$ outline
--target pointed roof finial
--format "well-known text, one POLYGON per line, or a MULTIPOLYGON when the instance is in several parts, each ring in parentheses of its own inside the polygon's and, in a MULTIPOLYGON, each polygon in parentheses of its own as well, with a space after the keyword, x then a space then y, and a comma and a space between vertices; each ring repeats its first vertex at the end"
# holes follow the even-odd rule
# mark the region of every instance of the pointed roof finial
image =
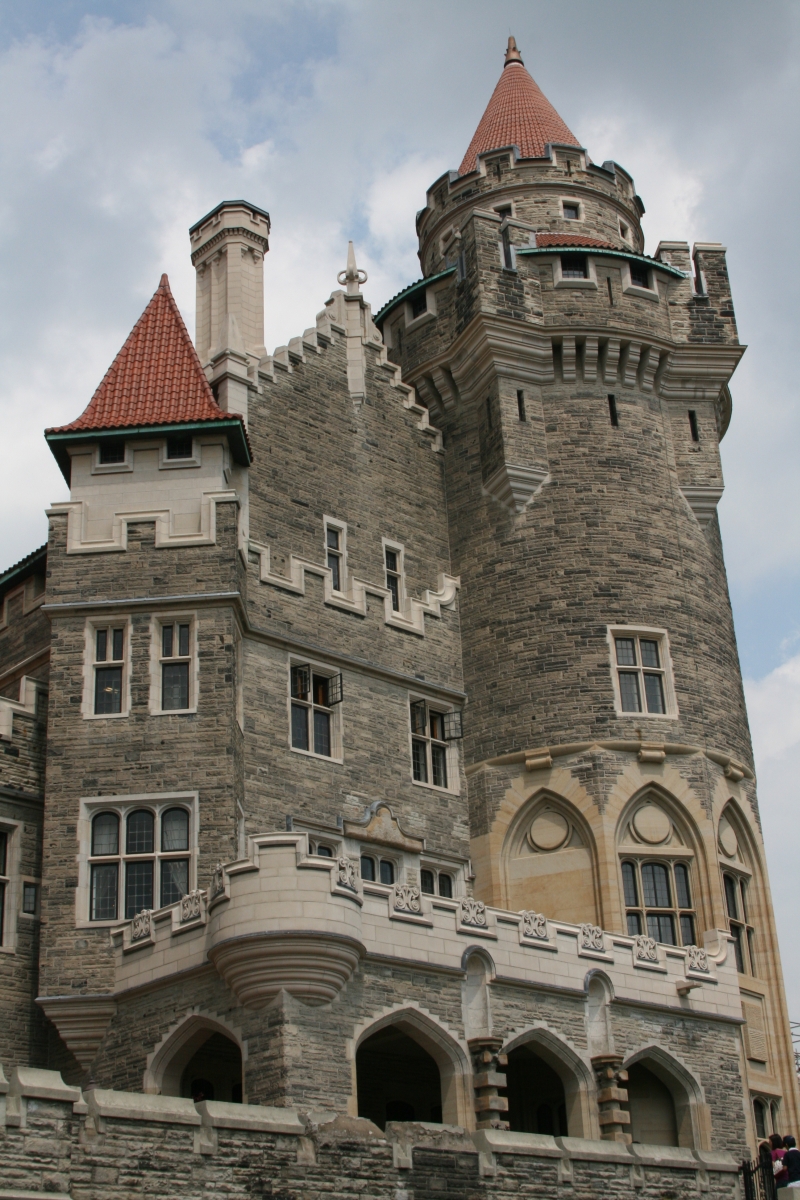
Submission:
POLYGON ((357 268, 353 242, 349 241, 348 245, 347 268, 337 275, 337 281, 343 286, 346 282, 348 294, 358 294, 360 290, 360 285, 366 282, 368 278, 367 272, 362 269, 357 268))
POLYGON ((507 49, 505 55, 504 67, 514 63, 518 63, 524 66, 523 60, 516 43, 514 36, 509 36, 507 49))

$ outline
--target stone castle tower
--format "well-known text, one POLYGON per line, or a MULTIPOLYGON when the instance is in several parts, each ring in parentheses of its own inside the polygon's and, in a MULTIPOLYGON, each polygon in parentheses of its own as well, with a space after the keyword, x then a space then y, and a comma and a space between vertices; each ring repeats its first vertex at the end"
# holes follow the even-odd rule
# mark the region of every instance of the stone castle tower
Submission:
POLYGON ((8 953, 0 1059, 10 1074, 8 1129, 24 1128, 34 1105, 78 1102, 81 1156, 101 1155, 101 1138, 193 1126, 197 1179, 224 1149, 257 1138, 272 1172, 294 1136, 289 1183, 311 1189, 346 1136, 352 1164, 381 1196, 461 1171, 475 1194, 500 1195, 512 1176, 543 1197, 576 1179, 606 1195, 612 1177, 692 1194, 730 1195, 731 1173, 764 1133, 795 1127, 797 1086, 756 801, 754 769, 716 512, 723 487, 718 446, 731 418, 730 378, 741 355, 722 245, 663 242, 647 257, 634 181, 616 162, 595 165, 531 78, 512 38, 500 79, 460 167, 435 181, 417 218, 422 276, 372 316, 353 250, 316 324, 269 356, 264 347, 263 286, 271 219, 250 202, 223 202, 189 231, 197 281, 197 336, 192 344, 165 278, 81 417, 46 436, 71 489, 69 502, 51 507, 49 543, 0 577, 0 736, 7 754, 0 786, 0 949, 8 953))

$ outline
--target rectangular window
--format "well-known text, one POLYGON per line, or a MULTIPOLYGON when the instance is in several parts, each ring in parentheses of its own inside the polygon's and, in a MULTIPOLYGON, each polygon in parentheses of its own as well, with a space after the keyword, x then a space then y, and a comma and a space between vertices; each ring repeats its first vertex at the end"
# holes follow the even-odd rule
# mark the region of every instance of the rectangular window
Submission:
POLYGON ((343 590, 344 575, 343 566, 343 532, 338 528, 328 525, 326 529, 326 545, 327 565, 331 573, 331 586, 334 591, 339 592, 343 590))
POLYGON ((94 630, 94 714, 99 715, 114 715, 122 712, 123 684, 124 673, 125 633, 124 627, 101 627, 94 630))
POLYGON ((133 861, 126 864, 126 887, 125 916, 126 920, 132 919, 138 912, 153 908, 153 865, 152 861, 139 862, 133 861))
POLYGON ((563 279, 584 279, 588 278, 587 260, 585 255, 575 254, 563 254, 561 257, 561 273, 563 279))
POLYGON ((685 863, 668 860, 644 861, 629 859, 621 863, 621 870, 628 936, 637 936, 645 931, 658 942, 670 945, 680 944, 685 946, 695 944, 695 914, 691 908, 690 867, 685 863))
POLYGON ((579 220, 579 205, 576 203, 571 203, 563 202, 563 215, 565 220, 579 220))
POLYGON ((649 290, 650 285, 649 278, 649 270, 645 265, 637 263, 630 263, 630 271, 631 285, 649 290))
POLYGON ((616 687, 618 711, 621 715, 643 713, 653 716, 675 715, 673 693, 667 671, 668 655, 665 635, 660 631, 652 633, 637 632, 625 629, 612 631, 612 654, 616 687))
POLYGON ((125 462, 125 446, 124 442, 116 441, 104 441, 100 443, 99 452, 99 461, 101 465, 106 465, 121 464, 125 462))
POLYGON ((453 895, 453 880, 450 874, 432 869, 425 868, 420 870, 420 891, 424 894, 432 895, 437 894, 442 897, 450 899, 453 895))
MULTIPOLYGON (((416 782, 429 783, 438 788, 447 789, 449 785, 447 734, 447 717, 451 715, 431 708, 425 701, 415 700, 410 703, 410 714, 412 753, 412 776, 416 782)), ((460 726, 455 736, 460 736, 460 726)))
POLYGON ((403 590, 402 549, 385 546, 385 562, 386 584, 391 596, 392 610, 400 612, 403 590))
POLYGON ((427 312, 427 290, 424 288, 411 297, 410 302, 412 320, 427 312))
POLYGON ((193 457, 193 444, 191 435, 184 435, 180 434, 167 437, 167 459, 172 460, 189 459, 193 457))
POLYGON ((186 710, 191 707, 191 622, 178 622, 161 626, 161 711, 177 711, 186 710))
POLYGON ((291 720, 291 745, 295 749, 330 758, 334 756, 335 708, 342 700, 342 675, 329 676, 313 670, 308 664, 291 666, 290 673, 291 720))
POLYGON ((37 897, 38 889, 36 883, 23 882, 23 897, 22 912, 28 915, 35 915, 37 911, 37 897))
POLYGON ((92 865, 91 872, 91 920, 117 920, 118 872, 118 863, 101 863, 92 865))

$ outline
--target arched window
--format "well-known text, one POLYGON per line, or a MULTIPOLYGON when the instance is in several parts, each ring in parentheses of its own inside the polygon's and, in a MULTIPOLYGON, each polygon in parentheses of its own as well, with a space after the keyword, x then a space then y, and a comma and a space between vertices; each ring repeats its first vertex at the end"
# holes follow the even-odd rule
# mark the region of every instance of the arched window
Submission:
POLYGON ((142 910, 174 904, 191 889, 190 813, 184 807, 174 805, 160 809, 135 808, 126 812, 100 811, 92 817, 90 855, 90 919, 96 921, 130 919, 142 910), (121 838, 120 822, 124 820, 124 832, 121 838))
POLYGON ((726 906, 730 931, 734 940, 737 968, 740 973, 756 974, 754 948, 754 930, 748 919, 747 894, 747 881, 741 876, 726 872, 723 875, 726 906))
POLYGON ((753 1102, 753 1106, 756 1134, 758 1138, 767 1138, 767 1127, 766 1104, 760 1099, 756 1098, 753 1102))
POLYGON ((91 920, 116 920, 118 907, 119 841, 119 817, 113 812, 100 812, 92 820, 91 851, 93 861, 91 867, 91 920))
POLYGON ((694 945, 696 920, 692 902, 689 866, 684 862, 663 859, 656 861, 643 861, 626 858, 621 865, 628 934, 634 936, 645 933, 660 943, 675 945, 694 945))
POLYGON ((358 1100, 358 1113, 383 1129, 388 1121, 421 1121, 442 1123, 442 1091, 439 1067, 431 1055, 409 1035, 391 1024, 381 1029, 360 1044, 356 1057, 358 1100))

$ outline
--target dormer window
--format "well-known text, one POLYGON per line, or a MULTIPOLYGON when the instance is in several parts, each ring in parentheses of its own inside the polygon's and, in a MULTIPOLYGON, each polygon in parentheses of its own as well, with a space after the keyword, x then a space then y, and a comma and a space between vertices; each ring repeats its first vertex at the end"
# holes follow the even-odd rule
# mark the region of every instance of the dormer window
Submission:
POLYGON ((650 290, 650 275, 649 268, 643 264, 637 263, 631 263, 630 268, 631 286, 637 287, 650 290))
POLYGON ((565 220, 578 220, 580 216, 579 204, 575 203, 571 203, 563 202, 563 216, 565 220))
POLYGON ((561 271, 563 279, 588 279, 587 260, 585 255, 577 254, 565 254, 561 256, 561 271))
POLYGON ((193 445, 191 435, 172 435, 167 438, 167 460, 173 460, 188 459, 193 457, 193 445))
POLYGON ((108 465, 121 464, 125 462, 125 444, 121 441, 100 442, 99 453, 99 459, 100 465, 108 465))

